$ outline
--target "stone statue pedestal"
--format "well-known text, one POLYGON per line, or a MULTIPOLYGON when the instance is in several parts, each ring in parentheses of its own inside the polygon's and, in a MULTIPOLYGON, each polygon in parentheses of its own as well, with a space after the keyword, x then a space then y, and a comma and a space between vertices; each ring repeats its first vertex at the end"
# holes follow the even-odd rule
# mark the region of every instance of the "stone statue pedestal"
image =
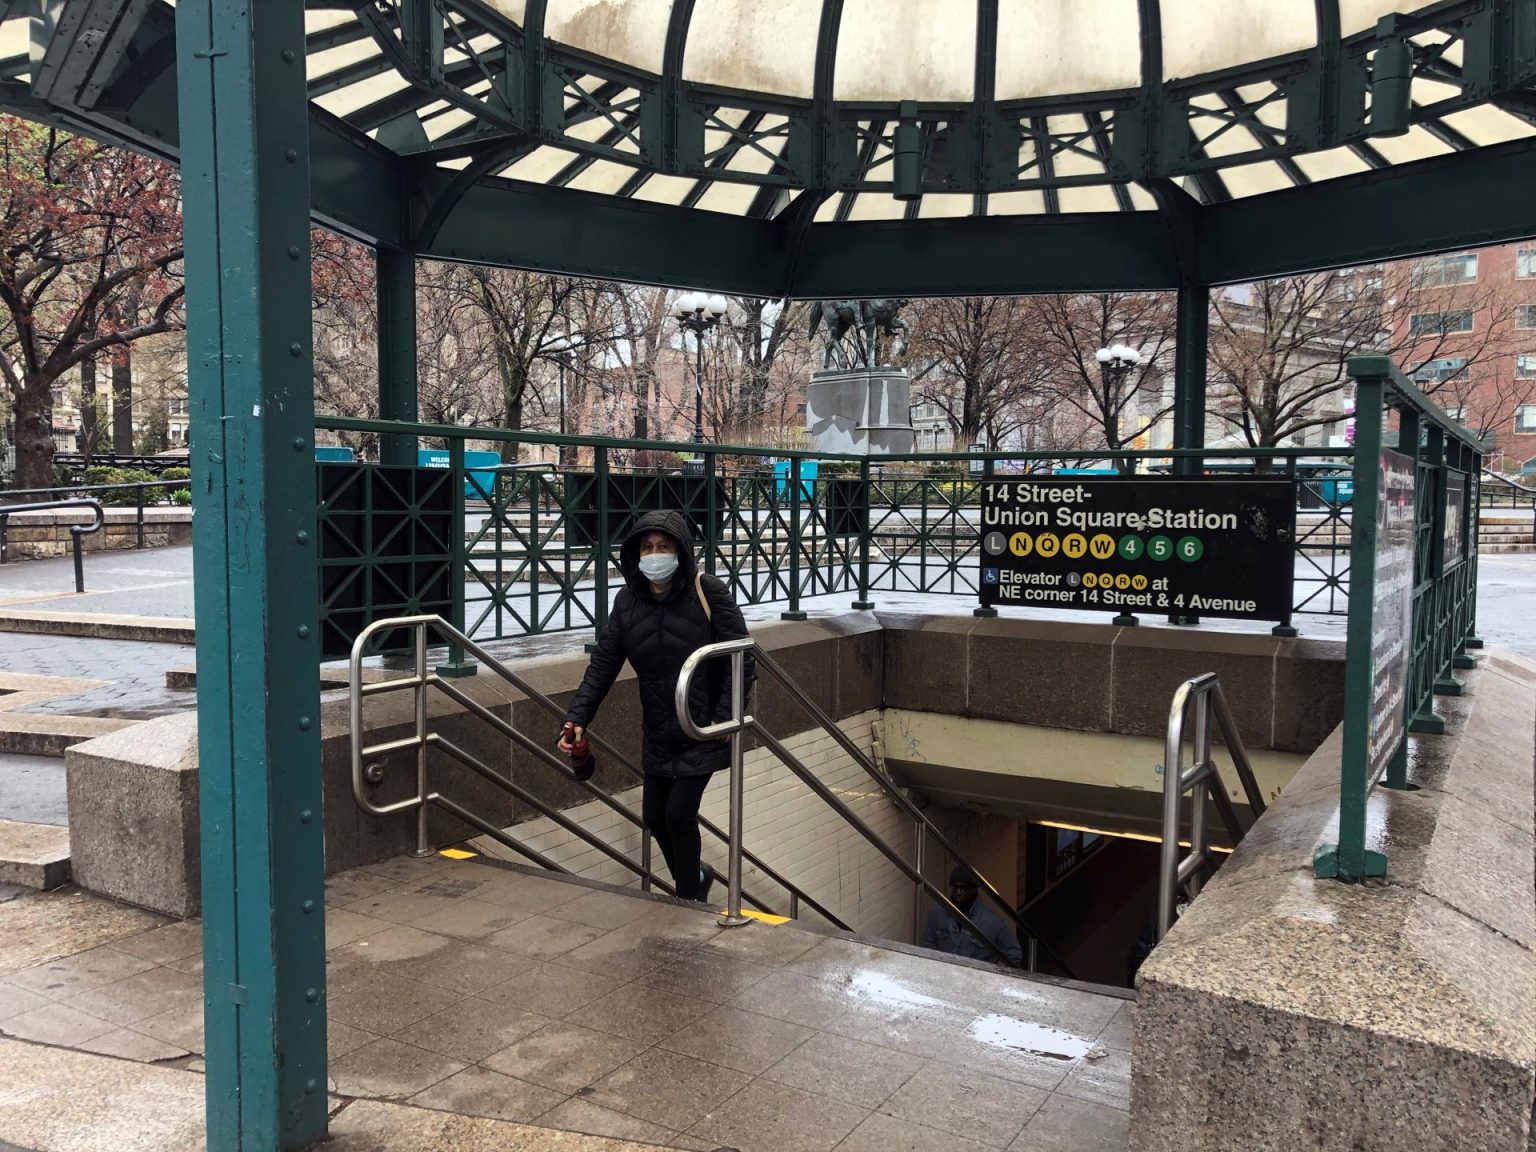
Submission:
POLYGON ((825 370, 814 373, 807 392, 806 427, 815 451, 872 456, 909 453, 914 450, 915 434, 910 421, 910 381, 905 368, 857 368, 825 370))

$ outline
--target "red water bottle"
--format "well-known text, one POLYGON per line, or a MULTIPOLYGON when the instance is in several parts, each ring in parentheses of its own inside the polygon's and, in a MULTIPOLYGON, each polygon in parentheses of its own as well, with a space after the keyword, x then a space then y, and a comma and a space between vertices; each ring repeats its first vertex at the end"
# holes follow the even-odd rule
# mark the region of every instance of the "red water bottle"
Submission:
POLYGON ((586 781, 592 777, 596 768, 596 760, 590 749, 584 732, 580 739, 575 739, 575 726, 573 722, 566 722, 561 729, 561 740, 570 745, 570 755, 572 771, 577 781, 586 781))

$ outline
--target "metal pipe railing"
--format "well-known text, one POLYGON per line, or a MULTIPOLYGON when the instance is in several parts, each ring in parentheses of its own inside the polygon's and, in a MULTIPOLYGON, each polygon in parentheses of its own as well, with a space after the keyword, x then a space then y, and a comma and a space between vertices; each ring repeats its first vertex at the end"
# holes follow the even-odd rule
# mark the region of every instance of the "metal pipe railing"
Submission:
POLYGON ((1205 807, 1207 795, 1212 801, 1235 846, 1245 833, 1211 753, 1213 719, 1233 760, 1237 775, 1255 819, 1265 811, 1264 800, 1218 679, 1213 672, 1189 679, 1176 689, 1171 704, 1165 744, 1163 810, 1158 890, 1157 939, 1161 940, 1171 927, 1180 888, 1196 896, 1202 884, 1202 871, 1213 858, 1209 843, 1205 807), (1188 857, 1180 858, 1181 811, 1184 794, 1192 792, 1188 857), (1186 720, 1191 704, 1195 712, 1193 763, 1187 770, 1182 763, 1186 720))
MULTIPOLYGON (((429 803, 457 813, 463 809, 428 787, 428 747, 437 747, 639 876, 643 891, 655 884, 670 894, 675 890, 653 872, 651 839, 640 816, 591 781, 578 781, 564 760, 465 693, 454 680, 427 670, 428 635, 433 632, 480 661, 482 666, 558 718, 564 714, 560 706, 440 616, 424 615, 375 621, 355 639, 350 658, 349 679, 353 795, 361 810, 380 816, 417 810, 417 854, 431 854, 426 812, 429 803), (433 687, 554 771, 578 784, 592 797, 641 831, 641 858, 638 865, 561 814, 474 757, 427 729, 426 690, 433 687), (363 745, 363 701, 369 697, 406 689, 412 691, 414 734, 373 745, 363 745), (361 683, 362 659, 371 639, 378 634, 406 628, 413 634, 413 675, 369 684, 361 683), (415 750, 416 794, 391 804, 377 806, 368 795, 368 762, 383 755, 415 750)), ((768 879, 785 889, 795 910, 802 902, 839 928, 848 928, 839 918, 749 852, 746 859, 768 879)), ((587 740, 639 781, 644 778, 640 770, 599 734, 589 731, 587 740)), ((543 856, 530 851, 501 829, 492 838, 544 867, 562 871, 543 856)), ((744 891, 740 897, 764 913, 773 910, 763 901, 744 891)), ((703 818, 700 826, 723 842, 726 834, 703 818)), ((485 821, 469 821, 485 832, 485 821)))
POLYGON ((87 508, 94 511, 94 521, 88 525, 70 525, 76 593, 84 593, 83 567, 83 537, 101 530, 105 521, 105 513, 100 501, 87 498, 73 498, 63 500, 14 505, 0 505, 0 563, 4 563, 8 557, 8 541, 9 517, 14 514, 72 508, 87 508))
MULTIPOLYGON (((731 735, 731 836, 728 874, 739 876, 743 852, 741 828, 744 766, 740 745, 741 734, 750 729, 779 760, 917 887, 943 906, 1008 964, 1007 956, 926 875, 921 865, 927 837, 932 836, 944 851, 961 864, 966 864, 958 850, 904 793, 755 641, 748 637, 704 646, 692 653, 684 663, 675 692, 675 702, 680 726, 691 739, 708 739, 731 735), (736 689, 741 682, 746 653, 751 652, 757 668, 764 669, 865 772, 915 823, 917 865, 907 861, 753 717, 745 714, 736 689), (733 713, 729 720, 701 727, 694 722, 687 705, 693 677, 705 661, 727 656, 733 660, 733 713)), ((1038 936, 989 881, 973 868, 981 889, 997 904, 1025 937, 1038 940, 1038 936)), ((1040 940, 1040 947, 1068 976, 1071 972, 1064 960, 1040 940)), ((731 902, 722 921, 740 916, 739 903, 731 902)))

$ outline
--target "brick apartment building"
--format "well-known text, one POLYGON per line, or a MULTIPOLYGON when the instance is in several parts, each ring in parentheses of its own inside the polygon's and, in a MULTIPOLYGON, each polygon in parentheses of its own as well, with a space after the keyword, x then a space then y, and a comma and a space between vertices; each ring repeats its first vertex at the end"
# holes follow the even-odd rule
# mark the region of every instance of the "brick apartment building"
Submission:
POLYGON ((1515 471, 1523 461, 1536 456, 1536 241, 1424 259, 1410 266, 1414 306, 1399 317, 1394 343, 1405 351, 1399 357, 1404 364, 1421 364, 1414 376, 1450 415, 1491 438, 1490 464, 1515 471), (1435 302, 1438 293, 1444 293, 1443 308, 1435 302))

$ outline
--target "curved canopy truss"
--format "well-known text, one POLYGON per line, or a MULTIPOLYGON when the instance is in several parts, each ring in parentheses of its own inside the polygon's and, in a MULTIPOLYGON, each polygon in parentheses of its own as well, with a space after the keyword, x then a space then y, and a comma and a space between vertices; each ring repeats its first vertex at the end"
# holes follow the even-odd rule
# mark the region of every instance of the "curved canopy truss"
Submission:
MULTIPOLYGON (((893 0, 306 0, 306 25, 315 205, 319 217, 375 243, 450 258, 775 294, 1032 290, 1214 283, 1536 234, 1536 0, 893 0), (1405 61, 1400 118, 1372 112, 1381 49, 1405 61), (903 178, 897 154, 916 141, 916 162, 903 178)), ((0 0, 0 104, 175 155, 175 10, 169 0, 0 0)))

